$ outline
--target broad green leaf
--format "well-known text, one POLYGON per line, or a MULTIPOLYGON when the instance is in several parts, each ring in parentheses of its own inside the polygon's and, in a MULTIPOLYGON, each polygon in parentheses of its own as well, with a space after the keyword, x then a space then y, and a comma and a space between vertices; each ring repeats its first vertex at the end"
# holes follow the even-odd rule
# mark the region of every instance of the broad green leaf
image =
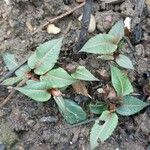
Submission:
POLYGON ((122 72, 117 67, 111 66, 111 78, 113 86, 114 87, 116 91, 118 96, 124 96, 130 94, 132 91, 133 93, 133 88, 131 84, 131 83, 126 75, 122 72))
POLYGON ((29 85, 36 84, 34 83, 39 83, 39 81, 31 80, 27 80, 26 84, 29 85))
POLYGON ((39 75, 45 74, 47 72, 51 69, 52 69, 55 64, 57 61, 60 51, 62 42, 62 38, 57 39, 51 40, 42 44, 38 47, 33 55, 31 55, 31 56, 28 60, 28 66, 32 69, 34 69, 34 72, 39 75))
POLYGON ((32 70, 28 67, 27 63, 26 65, 24 65, 21 67, 15 72, 16 76, 20 77, 24 77, 25 78, 27 73, 28 73, 32 70))
POLYGON ((112 55, 102 55, 97 57, 97 58, 104 60, 114 60, 114 56, 112 55))
POLYGON ((14 54, 6 53, 3 55, 3 59, 8 69, 11 70, 15 69, 18 65, 18 64, 15 59, 14 54))
POLYGON ((149 104, 144 102, 140 100, 135 97, 131 96, 126 96, 122 98, 124 99, 123 100, 120 106, 118 107, 117 108, 117 113, 121 115, 126 116, 132 115, 138 112, 149 105, 149 104))
POLYGON ((35 83, 31 85, 30 84, 26 86, 17 88, 14 88, 19 91, 32 99, 39 102, 43 102, 48 101, 51 97, 51 95, 47 90, 48 87, 47 87, 45 82, 39 82, 35 83))
POLYGON ((91 130, 90 139, 91 149, 93 149, 97 147, 98 145, 98 140, 102 141, 102 142, 109 138, 116 127, 118 123, 118 115, 117 117, 116 113, 111 113, 108 111, 104 111, 100 117, 98 117, 100 118, 96 120, 94 125, 91 130), (104 124, 103 122, 104 120, 104 124))
POLYGON ((22 80, 22 78, 18 77, 12 77, 10 78, 9 78, 5 80, 0 84, 4 85, 12 85, 22 80))
POLYGON ((91 74, 84 66, 78 66, 75 72, 71 74, 72 77, 79 80, 90 81, 99 81, 99 79, 98 79, 91 74))
POLYGON ((41 81, 45 81, 53 87, 51 88, 60 88, 71 85, 73 83, 77 81, 69 75, 63 68, 56 68, 58 69, 54 69, 50 71, 44 75, 40 77, 40 78, 41 81))
POLYGON ((67 123, 72 124, 74 124, 82 121, 86 119, 87 117, 86 113, 84 112, 82 108, 73 101, 68 99, 64 99, 61 97, 54 97, 55 100, 57 104, 62 115, 67 122, 67 123))
POLYGON ((81 52, 85 52, 97 54, 109 54, 114 52, 115 50, 116 52, 117 46, 114 42, 114 36, 106 34, 99 34, 93 37, 94 38, 89 39, 80 51, 81 52))
POLYGON ((95 114, 100 114, 107 109, 107 105, 103 102, 99 102, 96 104, 91 104, 89 105, 90 109, 91 112, 95 114))
POLYGON ((118 65, 127 69, 134 69, 132 62, 127 56, 121 54, 115 59, 117 60, 115 60, 118 65))
POLYGON ((109 33, 107 34, 112 35, 115 37, 116 44, 117 43, 123 38, 124 34, 124 24, 123 20, 121 20, 117 22, 112 28, 109 32, 109 33))

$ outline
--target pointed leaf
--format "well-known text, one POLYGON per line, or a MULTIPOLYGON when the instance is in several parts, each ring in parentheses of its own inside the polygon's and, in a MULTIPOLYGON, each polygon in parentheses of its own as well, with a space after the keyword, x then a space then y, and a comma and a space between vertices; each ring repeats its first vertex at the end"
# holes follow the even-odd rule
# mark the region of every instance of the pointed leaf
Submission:
POLYGON ((121 115, 126 116, 132 115, 138 112, 149 105, 149 104, 146 103, 140 100, 135 97, 131 96, 126 96, 124 97, 123 98, 123 103, 122 101, 121 106, 117 107, 117 113, 121 115))
POLYGON ((12 85, 16 83, 17 83, 23 79, 19 77, 12 77, 10 78, 9 78, 5 80, 0 84, 5 85, 12 85))
POLYGON ((117 43, 123 38, 124 34, 124 24, 123 20, 121 20, 117 22, 112 28, 109 32, 109 33, 107 34, 112 35, 115 37, 116 44, 117 43))
POLYGON ((98 102, 97 104, 91 104, 89 105, 90 109, 90 111, 94 114, 100 114, 107 109, 107 107, 106 103, 102 102, 98 102))
POLYGON ((54 69, 50 71, 44 75, 40 77, 40 80, 45 81, 53 87, 51 88, 60 88, 71 85, 73 83, 77 81, 71 77, 63 68, 56 68, 58 69, 54 69))
POLYGON ((55 100, 58 106, 60 111, 64 118, 67 122, 67 123, 72 124, 74 124, 82 121, 86 119, 87 117, 86 113, 84 112, 82 108, 73 101, 68 99, 64 99, 61 97, 54 97, 55 100))
POLYGON ((15 69, 18 65, 18 64, 15 59, 14 54, 6 53, 3 55, 3 59, 5 63, 9 70, 11 70, 15 69))
POLYGON ((19 91, 32 99, 39 102, 43 102, 47 101, 51 98, 51 94, 49 92, 48 94, 46 83, 44 82, 39 82, 35 83, 31 85, 23 86, 25 87, 15 88, 15 89, 19 91))
POLYGON ((127 56, 121 54, 115 59, 117 60, 115 60, 118 65, 127 69, 134 69, 132 62, 127 56))
POLYGON ((91 149, 93 149, 98 146, 98 141, 100 138, 100 142, 101 140, 102 142, 109 138, 116 127, 118 123, 118 117, 115 113, 111 113, 108 111, 104 111, 100 117, 98 117, 100 118, 96 120, 94 125, 91 130, 90 139, 91 149), (102 125, 99 123, 103 122, 104 120, 104 122, 102 125))
POLYGON ((29 80, 26 82, 27 85, 31 85, 35 83, 39 83, 39 81, 33 80, 29 80))
POLYGON ((79 80, 90 81, 99 81, 99 79, 98 79, 91 74, 84 66, 78 66, 78 67, 75 72, 71 74, 72 77, 79 80))
POLYGON ((114 41, 114 36, 106 34, 99 34, 94 37, 88 40, 81 50, 79 51, 81 52, 85 52, 97 54, 109 54, 114 52, 115 50, 116 52, 117 46, 117 45, 112 42, 114 42, 113 39, 114 41))
POLYGON ((31 69, 34 69, 34 72, 39 75, 45 74, 47 72, 51 69, 52 69, 55 64, 57 61, 59 55, 62 42, 62 38, 57 39, 51 40, 42 44, 37 48, 35 53, 32 55, 31 56, 28 61, 28 64, 31 69))
POLYGON ((114 87, 116 91, 118 96, 124 96, 130 94, 132 91, 133 93, 133 88, 131 84, 131 83, 126 75, 122 72, 117 67, 111 66, 111 78, 113 86, 114 87))
POLYGON ((28 67, 27 63, 26 65, 24 65, 21 67, 15 72, 16 76, 20 77, 24 77, 25 78, 27 73, 28 73, 32 70, 28 67))

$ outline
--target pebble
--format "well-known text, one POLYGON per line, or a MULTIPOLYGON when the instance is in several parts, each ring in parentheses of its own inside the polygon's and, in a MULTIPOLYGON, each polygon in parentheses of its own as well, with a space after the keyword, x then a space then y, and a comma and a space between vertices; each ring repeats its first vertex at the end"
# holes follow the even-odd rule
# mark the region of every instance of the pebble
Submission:
MULTIPOLYGON (((90 22, 88 30, 89 34, 90 33, 94 32, 96 28, 96 21, 94 16, 92 15, 91 14, 90 22)), ((82 15, 77 19, 80 21, 82 20, 82 15)))
POLYGON ((52 116, 47 116, 49 117, 43 117, 38 121, 45 123, 55 123, 59 120, 57 118, 52 116))
POLYGON ((85 0, 76 0, 76 2, 80 3, 85 2, 85 0))
POLYGON ((61 32, 61 29, 57 27, 53 24, 49 24, 47 27, 47 32, 50 34, 57 34, 61 32))

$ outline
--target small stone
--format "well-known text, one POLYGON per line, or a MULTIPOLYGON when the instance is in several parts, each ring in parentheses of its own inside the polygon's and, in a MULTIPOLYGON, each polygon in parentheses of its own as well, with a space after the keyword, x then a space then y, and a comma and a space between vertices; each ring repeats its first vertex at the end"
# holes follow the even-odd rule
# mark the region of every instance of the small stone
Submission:
MULTIPOLYGON (((96 21, 94 16, 92 14, 91 16, 88 30, 89 34, 90 33, 94 32, 96 28, 96 21)), ((82 20, 82 15, 77 19, 80 21, 82 20)))
POLYGON ((38 121, 45 123, 55 123, 59 120, 57 118, 52 116, 47 116, 49 117, 43 117, 38 121))
POLYGON ((0 146, 0 150, 6 150, 6 149, 5 145, 1 143, 0 146))
POLYGON ((85 2, 85 0, 76 0, 76 2, 80 3, 85 2))
POLYGON ((115 12, 111 10, 110 11, 98 12, 96 12, 95 17, 96 21, 97 29, 99 32, 108 32, 111 28, 120 18, 120 14, 117 12, 115 12))
POLYGON ((47 28, 47 32, 50 34, 57 34, 61 32, 61 29, 57 27, 53 24, 49 24, 47 28))
POLYGON ((139 56, 143 56, 144 57, 145 56, 145 52, 144 47, 142 44, 139 44, 135 46, 136 53, 135 54, 139 56))

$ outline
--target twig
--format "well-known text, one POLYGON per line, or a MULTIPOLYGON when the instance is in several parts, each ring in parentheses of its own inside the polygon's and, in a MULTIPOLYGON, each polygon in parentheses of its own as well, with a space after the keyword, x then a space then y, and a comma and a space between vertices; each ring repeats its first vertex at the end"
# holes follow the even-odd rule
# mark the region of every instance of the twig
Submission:
POLYGON ((98 116, 97 118, 93 118, 79 123, 73 125, 69 127, 62 129, 65 130, 77 127, 82 125, 87 124, 94 121, 98 119, 98 116))
POLYGON ((131 43, 129 38, 126 36, 124 36, 123 39, 125 40, 129 47, 132 51, 133 52, 132 55, 134 58, 136 62, 137 62, 136 58, 134 54, 135 53, 135 49, 131 43))
MULTIPOLYGON (((14 89, 13 88, 11 92, 0 105, 0 107, 3 107, 12 97, 15 93, 16 90, 14 89)), ((16 87, 19 87, 25 84, 26 83, 26 79, 22 80, 21 83, 20 81, 16 87)))
POLYGON ((12 74, 22 66, 28 61, 26 60, 24 61, 19 65, 15 68, 9 72, 3 77, 0 79, 0 84, 7 78, 11 76, 12 76, 12 74))
POLYGON ((85 6, 84 7, 82 21, 82 25, 79 37, 79 39, 74 48, 74 52, 78 52, 83 46, 87 40, 88 29, 90 21, 92 9, 92 4, 93 0, 86 0, 85 6))
POLYGON ((63 18, 63 17, 67 16, 72 13, 76 10, 84 6, 85 4, 85 2, 82 3, 69 11, 67 11, 67 12, 56 17, 51 19, 52 18, 49 19, 48 17, 48 21, 47 21, 38 27, 32 34, 34 34, 40 31, 41 30, 50 23, 52 23, 58 20, 63 18))
POLYGON ((126 42, 133 52, 135 52, 135 49, 131 43, 128 37, 125 36, 123 37, 126 42))

